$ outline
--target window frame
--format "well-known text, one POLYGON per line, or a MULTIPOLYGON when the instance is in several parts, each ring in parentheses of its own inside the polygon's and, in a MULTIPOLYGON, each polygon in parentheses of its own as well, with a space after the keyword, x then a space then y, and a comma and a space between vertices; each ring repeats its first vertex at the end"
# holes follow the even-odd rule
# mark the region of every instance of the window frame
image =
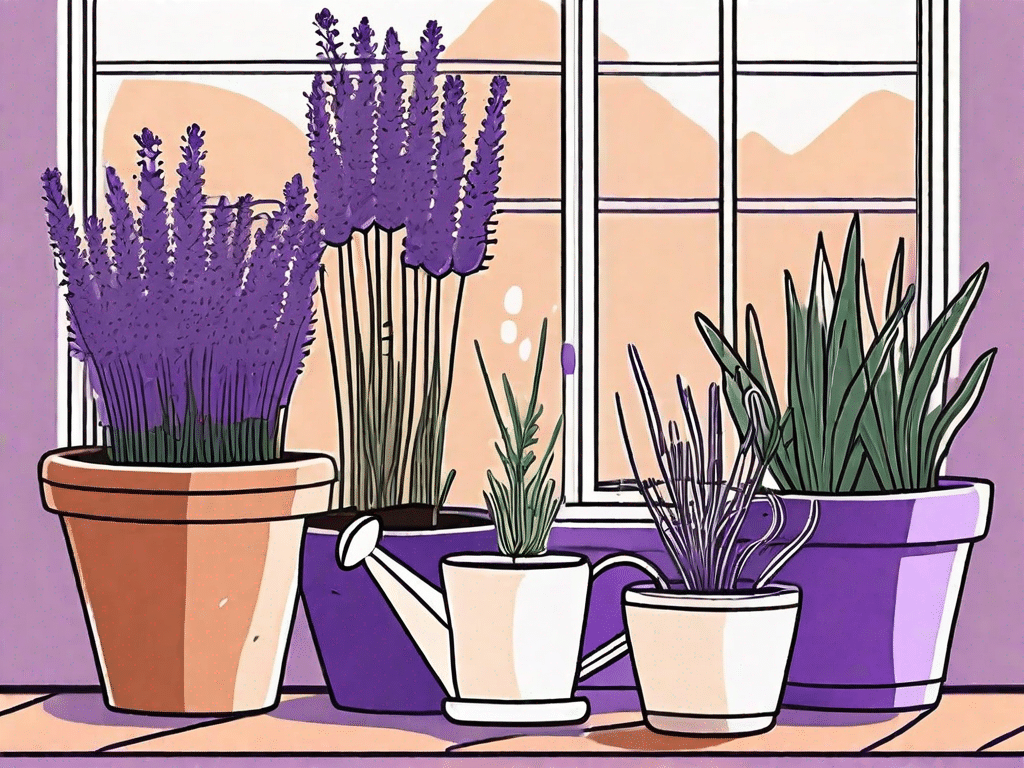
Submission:
MULTIPOLYGON (((562 56, 557 64, 537 65, 546 74, 560 76, 562 120, 562 295, 563 367, 572 361, 563 374, 563 490, 566 503, 559 515, 560 520, 649 520, 638 492, 597 490, 596 383, 591 359, 597 348, 596 307, 599 211, 629 209, 629 203, 601 202, 598 189, 598 73, 639 75, 651 71, 693 74, 709 67, 706 63, 660 64, 598 61, 598 0, 561 0, 562 56)), ((917 82, 917 246, 918 326, 923 327, 940 312, 959 281, 959 145, 960 0, 918 0, 918 60, 899 64, 912 66, 917 82)), ((67 0, 58 6, 58 54, 62 72, 57 84, 58 162, 66 170, 67 196, 83 217, 96 211, 98 194, 97 113, 97 76, 123 71, 123 62, 98 62, 96 40, 97 0, 67 0)), ((736 54, 737 0, 719 0, 719 61, 712 67, 719 76, 719 137, 720 323, 727 336, 736 339, 737 222, 741 204, 736 184, 736 94, 739 75, 772 73, 772 63, 738 61, 736 54)), ((58 334, 58 445, 99 445, 96 409, 80 363, 70 358, 63 309, 65 288, 60 288, 58 334)), ((552 212, 554 200, 507 200, 500 209, 509 213, 552 212)), ((824 62, 799 66, 870 71, 871 64, 824 62)), ((150 74, 182 69, 181 61, 140 63, 150 74)), ((958 354, 954 350, 952 375, 957 374, 958 354)), ((475 68, 460 61, 458 70, 475 68)))
MULTIPOLYGON (((745 62, 737 57, 737 0, 719 0, 719 222, 720 326, 728 339, 737 340, 737 224, 742 202, 737 190, 737 84, 739 75, 778 74, 780 63, 789 71, 865 74, 899 65, 903 73, 916 75, 916 182, 917 244, 918 327, 924 327, 942 311, 959 279, 959 118, 960 0, 917 0, 917 59, 913 62, 745 62)), ((567 0, 563 9, 565 119, 563 212, 565 249, 563 292, 564 341, 572 347, 575 370, 563 378, 565 428, 563 485, 566 503, 558 519, 570 521, 650 520, 638 491, 598 490, 597 381, 593 372, 598 342, 597 314, 598 213, 603 210, 598 188, 597 92, 599 76, 613 66, 619 71, 641 73, 651 65, 597 62, 598 0, 567 0)), ((660 66, 683 73, 697 63, 660 66)), ((951 375, 958 373, 958 353, 954 351, 951 375)))

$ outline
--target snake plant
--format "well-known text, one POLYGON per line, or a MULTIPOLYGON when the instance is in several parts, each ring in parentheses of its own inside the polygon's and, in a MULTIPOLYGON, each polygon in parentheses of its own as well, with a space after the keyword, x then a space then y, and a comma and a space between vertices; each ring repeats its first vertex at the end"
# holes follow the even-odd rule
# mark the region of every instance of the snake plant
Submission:
POLYGON ((788 407, 783 413, 767 361, 757 315, 752 305, 746 311, 746 353, 744 357, 706 317, 698 312, 695 318, 702 337, 722 367, 727 404, 738 429, 745 433, 749 419, 744 396, 751 388, 766 398, 768 430, 760 439, 767 442, 778 431, 779 445, 769 471, 782 491, 823 493, 912 491, 936 487, 941 466, 953 440, 980 400, 997 350, 988 350, 974 362, 951 397, 947 394, 952 352, 983 290, 988 272, 988 263, 974 272, 931 325, 912 343, 909 314, 915 298, 915 285, 903 286, 904 243, 901 237, 889 276, 884 314, 877 323, 868 292, 858 216, 854 216, 849 230, 837 287, 825 251, 823 235, 819 233, 808 304, 798 301, 791 273, 785 272, 788 348, 787 393, 788 407))

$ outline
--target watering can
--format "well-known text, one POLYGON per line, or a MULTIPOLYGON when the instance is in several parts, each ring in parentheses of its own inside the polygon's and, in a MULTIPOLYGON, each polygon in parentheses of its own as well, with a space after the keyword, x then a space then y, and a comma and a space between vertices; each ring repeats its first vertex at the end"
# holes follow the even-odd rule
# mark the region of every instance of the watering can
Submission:
POLYGON ((435 587, 378 545, 383 531, 380 519, 370 515, 357 518, 338 537, 337 560, 343 570, 365 567, 448 696, 443 703, 443 714, 453 722, 492 725, 541 725, 578 723, 586 719, 590 710, 588 699, 573 695, 577 684, 629 653, 626 633, 617 635, 580 660, 592 579, 614 567, 627 566, 639 569, 662 589, 668 589, 667 581, 654 564, 638 556, 621 553, 604 557, 593 566, 583 555, 556 551, 528 557, 510 557, 495 553, 459 553, 446 556, 440 566, 442 590, 435 587))

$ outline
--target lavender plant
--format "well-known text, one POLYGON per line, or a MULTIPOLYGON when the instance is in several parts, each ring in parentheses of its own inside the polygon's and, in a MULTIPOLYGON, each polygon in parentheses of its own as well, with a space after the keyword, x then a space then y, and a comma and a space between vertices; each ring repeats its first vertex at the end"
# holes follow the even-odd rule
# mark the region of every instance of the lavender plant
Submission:
POLYGON ((636 346, 628 345, 629 360, 643 407, 660 477, 642 477, 628 432, 620 396, 616 393, 616 407, 625 450, 637 484, 686 591, 698 593, 731 592, 741 588, 742 578, 752 582, 754 590, 765 586, 811 537, 819 519, 816 500, 801 533, 783 546, 755 575, 743 575, 754 554, 762 555, 779 546, 786 523, 785 507, 773 493, 761 490, 765 472, 778 446, 779 434, 766 429, 760 394, 750 389, 745 396, 746 407, 751 416, 728 478, 724 466, 723 430, 719 386, 713 382, 709 387, 707 435, 706 439, 690 390, 677 375, 676 383, 685 424, 686 440, 682 437, 678 423, 670 419, 665 430, 652 389, 636 346), (757 492, 766 494, 772 513, 771 524, 760 538, 743 543, 739 535, 757 492))
POLYGON ((95 393, 110 460, 122 464, 202 465, 264 462, 280 458, 283 444, 282 418, 313 337, 313 297, 322 246, 321 225, 307 218, 307 190, 298 174, 284 185, 282 205, 254 235, 253 196, 245 195, 232 204, 223 196, 210 205, 204 193, 204 132, 195 123, 186 129, 177 170, 178 182, 168 207, 160 139, 145 127, 135 138, 139 146, 138 194, 141 205, 136 218, 123 181, 114 167, 106 168, 110 229, 93 214, 86 219, 84 248, 65 195, 59 170, 47 169, 42 175, 47 224, 57 264, 67 286, 70 351, 83 362, 95 393))
POLYGON ((322 283, 333 276, 340 298, 341 317, 327 318, 345 351, 345 363, 334 357, 336 382, 349 393, 348 410, 338 396, 339 442, 352 484, 341 488, 342 503, 368 510, 408 503, 440 508, 454 479, 454 471, 443 473, 443 448, 465 279, 484 269, 494 232, 493 218, 501 167, 508 79, 495 76, 469 168, 465 84, 460 76, 447 76, 438 94, 438 59, 444 49, 441 26, 428 21, 415 54, 411 88, 407 94, 403 75, 404 51, 394 28, 385 33, 381 58, 373 39, 375 34, 366 17, 353 29, 350 60, 342 44, 337 20, 326 7, 314 19, 320 58, 330 63, 329 75, 315 75, 308 98, 308 133, 318 208, 327 243, 339 251, 337 274, 321 273, 322 283), (453 313, 443 313, 445 291, 455 290, 453 313))

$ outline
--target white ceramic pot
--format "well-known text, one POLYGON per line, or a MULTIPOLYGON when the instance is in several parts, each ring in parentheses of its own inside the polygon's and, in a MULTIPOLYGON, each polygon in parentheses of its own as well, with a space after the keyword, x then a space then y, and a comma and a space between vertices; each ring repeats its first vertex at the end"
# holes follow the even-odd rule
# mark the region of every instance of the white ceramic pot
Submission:
POLYGON ((722 593, 708 595, 657 590, 642 585, 629 588, 624 595, 626 624, 645 722, 654 731, 692 735, 748 734, 767 731, 775 722, 792 652, 800 604, 800 588, 789 585, 774 585, 755 592, 722 593))

